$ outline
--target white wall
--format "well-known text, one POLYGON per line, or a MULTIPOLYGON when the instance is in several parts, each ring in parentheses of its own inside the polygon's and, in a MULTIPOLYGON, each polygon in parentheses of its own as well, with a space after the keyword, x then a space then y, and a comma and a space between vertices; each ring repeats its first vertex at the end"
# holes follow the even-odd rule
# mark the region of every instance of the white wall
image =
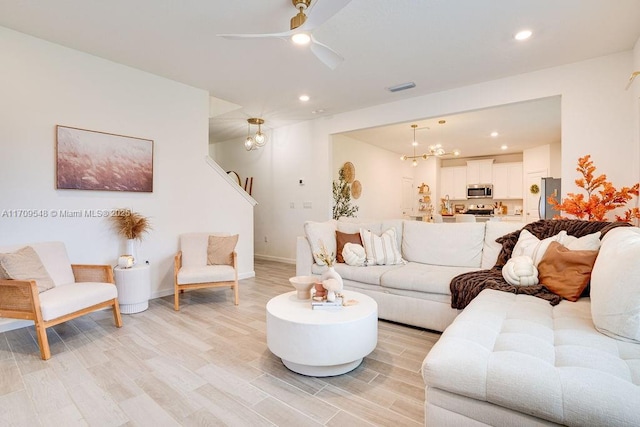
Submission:
POLYGON ((397 154, 343 135, 334 135, 332 139, 333 143, 332 179, 337 181, 340 168, 348 161, 354 164, 356 173, 355 179, 362 183, 362 196, 356 200, 352 199, 352 204, 359 207, 356 217, 366 219, 389 219, 402 217, 402 177, 409 177, 414 179, 414 188, 416 184, 414 177, 415 170, 411 165, 410 161, 402 162, 397 154))
MULTIPOLYGON (((562 154, 561 169, 564 182, 572 182, 575 178, 575 165, 578 158, 589 153, 599 167, 617 185, 622 186, 637 182, 640 172, 638 93, 639 82, 635 83, 634 94, 624 89, 635 60, 640 63, 639 47, 633 52, 627 52, 469 86, 350 112, 278 129, 279 143, 289 149, 281 155, 296 160, 291 166, 268 157, 268 161, 254 167, 272 178, 268 192, 289 193, 303 200, 314 200, 313 209, 295 211, 297 215, 291 215, 287 197, 278 205, 271 205, 265 218, 256 209, 256 240, 260 239, 258 229, 278 234, 281 245, 264 249, 256 242, 256 254, 267 253, 275 258, 295 260, 295 237, 302 234, 303 220, 325 220, 331 217, 331 182, 334 174, 331 156, 330 136, 341 132, 456 113, 550 96, 562 95, 562 154), (301 171, 311 184, 298 189, 284 170, 279 169, 285 167, 301 171)), ((572 191, 571 185, 564 185, 563 191, 572 191)))
POLYGON ((59 240, 65 242, 72 262, 113 264, 124 249, 124 241, 113 233, 108 220, 95 218, 12 218, 1 215, 2 211, 20 209, 56 210, 63 209, 107 209, 128 207, 150 217, 153 229, 142 241, 140 256, 152 264, 152 295, 157 296, 173 293, 173 257, 178 247, 178 234, 190 231, 226 231, 240 234, 238 246, 240 274, 244 277, 253 276, 253 207, 207 164, 209 96, 206 92, 0 27, 0 51, 3 57, 0 75, 0 245, 36 241, 59 240), (55 190, 55 128, 57 124, 154 140, 154 193, 55 190))

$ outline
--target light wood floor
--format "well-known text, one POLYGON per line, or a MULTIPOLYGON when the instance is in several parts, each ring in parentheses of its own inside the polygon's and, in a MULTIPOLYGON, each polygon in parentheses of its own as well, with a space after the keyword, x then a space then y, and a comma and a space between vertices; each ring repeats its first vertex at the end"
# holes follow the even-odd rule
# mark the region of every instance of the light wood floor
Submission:
POLYGON ((421 361, 440 336, 436 333, 380 320, 378 346, 357 369, 345 375, 321 379, 302 376, 287 370, 266 346, 265 303, 274 296, 292 290, 287 279, 296 274, 294 265, 257 260, 255 266, 256 278, 240 281, 240 306, 233 306, 231 290, 215 289, 188 292, 183 295, 180 312, 174 312, 172 296, 153 300, 146 312, 123 316, 124 327, 115 329, 110 312, 98 312, 49 329, 52 357, 48 362, 40 360, 33 327, 0 333, 0 426, 170 426, 175 425, 228 426, 423 426, 424 385, 420 373, 421 361))

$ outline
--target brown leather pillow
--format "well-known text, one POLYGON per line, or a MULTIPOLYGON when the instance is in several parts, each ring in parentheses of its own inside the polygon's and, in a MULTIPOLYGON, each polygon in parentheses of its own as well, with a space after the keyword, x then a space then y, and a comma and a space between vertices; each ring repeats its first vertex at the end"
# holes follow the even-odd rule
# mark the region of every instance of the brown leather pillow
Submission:
POLYGON ((551 242, 548 248, 538 266, 539 278, 540 284, 544 286, 552 292, 570 301, 577 301, 583 291, 589 283, 593 266, 597 257, 598 251, 594 250, 570 250, 558 242, 551 242))
POLYGON ((339 263, 345 263, 342 253, 345 243, 352 243, 362 245, 362 241, 359 233, 349 234, 338 231, 336 231, 336 240, 337 246, 336 261, 339 263))

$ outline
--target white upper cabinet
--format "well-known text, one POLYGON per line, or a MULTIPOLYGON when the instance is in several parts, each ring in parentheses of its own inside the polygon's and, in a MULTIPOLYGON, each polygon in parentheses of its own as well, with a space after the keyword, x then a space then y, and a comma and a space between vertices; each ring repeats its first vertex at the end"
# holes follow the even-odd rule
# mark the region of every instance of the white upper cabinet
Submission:
POLYGON ((441 177, 440 197, 443 198, 448 195, 450 200, 466 200, 467 171, 467 167, 463 166, 456 166, 454 167, 445 167, 440 169, 441 177))
POLYGON ((493 159, 485 159, 481 160, 471 160, 467 161, 467 165, 466 180, 467 184, 487 184, 492 183, 493 175, 492 168, 493 170, 493 159))
POLYGON ((520 161, 515 163, 498 163, 493 165, 493 176, 492 180, 493 186, 493 199, 523 199, 523 165, 520 161))

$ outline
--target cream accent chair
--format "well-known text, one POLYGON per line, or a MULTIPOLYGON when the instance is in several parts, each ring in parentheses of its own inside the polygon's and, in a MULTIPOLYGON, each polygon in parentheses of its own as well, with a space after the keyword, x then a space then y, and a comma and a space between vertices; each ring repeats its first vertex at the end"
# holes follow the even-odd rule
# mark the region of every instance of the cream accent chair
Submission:
POLYGON ((232 252, 232 265, 207 265, 207 257, 208 239, 209 235, 222 236, 229 236, 229 234, 219 233, 188 233, 180 235, 180 250, 176 255, 174 261, 174 309, 179 312, 179 295, 186 290, 217 287, 230 287, 234 292, 234 304, 239 305, 238 287, 237 252, 232 252))
POLYGON ((94 311, 106 308, 112 308, 115 325, 120 328, 122 323, 117 296, 117 289, 114 283, 112 266, 106 265, 71 265, 63 242, 44 242, 31 244, 0 247, 0 253, 14 252, 26 246, 30 246, 34 249, 54 284, 53 288, 39 293, 35 280, 0 280, 0 317, 34 321, 36 333, 42 359, 47 361, 51 356, 46 330, 48 328, 94 311))
POLYGON ((476 219, 474 215, 468 214, 456 214, 455 217, 455 222, 476 222, 476 219))

